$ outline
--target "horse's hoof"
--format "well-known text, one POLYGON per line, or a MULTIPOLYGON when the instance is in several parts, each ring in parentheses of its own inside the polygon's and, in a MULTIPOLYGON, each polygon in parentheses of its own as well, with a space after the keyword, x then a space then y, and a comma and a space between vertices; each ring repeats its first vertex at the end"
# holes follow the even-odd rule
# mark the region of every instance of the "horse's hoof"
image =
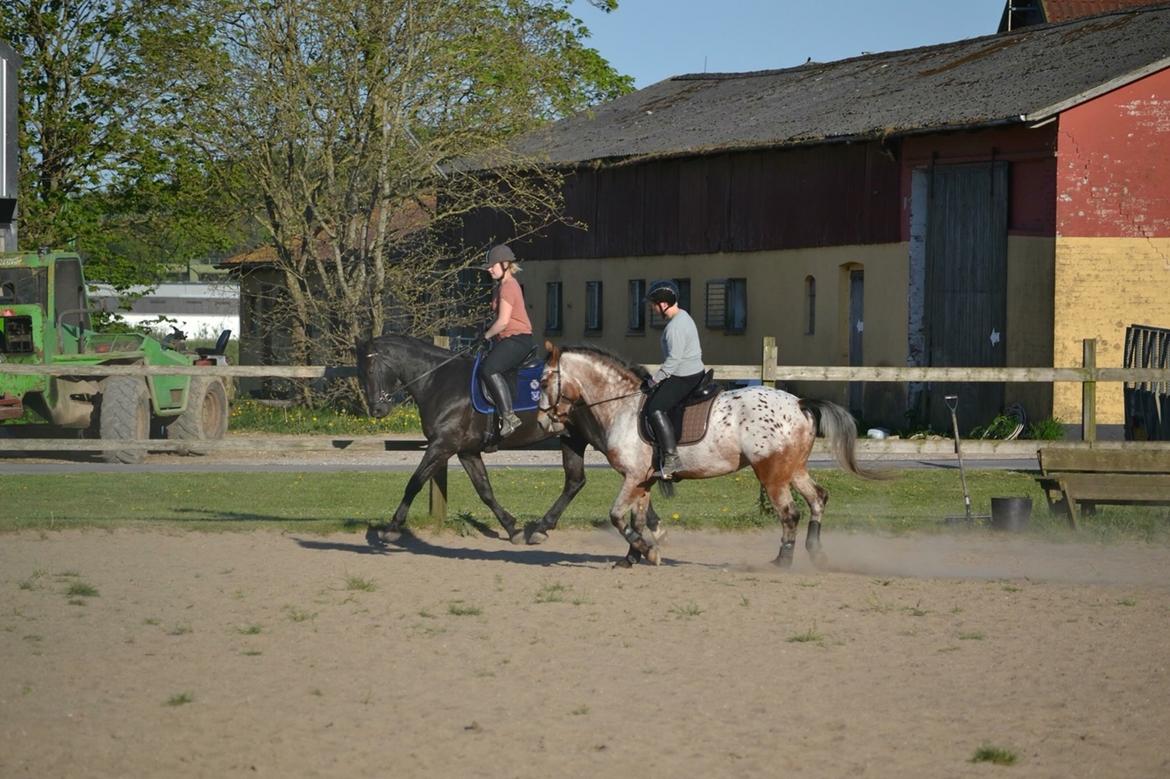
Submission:
POLYGON ((650 564, 657 566, 661 565, 661 558, 659 549, 655 546, 648 551, 645 556, 646 561, 650 564))
POLYGON ((827 555, 822 550, 818 549, 809 551, 811 561, 817 570, 826 570, 829 566, 829 561, 827 555))
POLYGON ((527 538, 527 544, 532 545, 538 545, 543 543, 549 539, 545 532, 536 530, 530 533, 527 538))
POLYGON ((619 569, 628 569, 632 568, 634 563, 628 558, 621 558, 613 564, 612 568, 619 569))
POLYGON ((365 535, 366 542, 370 547, 381 548, 386 546, 386 540, 383 535, 387 529, 372 526, 368 526, 365 535))
POLYGON ((514 545, 523 545, 526 541, 524 529, 518 529, 513 531, 509 535, 509 541, 514 545))
POLYGON ((376 548, 383 548, 390 544, 397 543, 401 538, 403 534, 403 529, 391 526, 379 527, 369 526, 366 532, 366 540, 369 545, 376 548))

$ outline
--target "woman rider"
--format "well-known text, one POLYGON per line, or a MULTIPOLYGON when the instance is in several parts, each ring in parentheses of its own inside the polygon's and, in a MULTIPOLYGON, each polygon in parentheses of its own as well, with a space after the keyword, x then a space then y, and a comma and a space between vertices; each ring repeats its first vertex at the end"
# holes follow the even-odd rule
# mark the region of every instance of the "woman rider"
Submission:
POLYGON ((689 313, 678 305, 679 293, 677 285, 672 280, 657 280, 651 284, 646 297, 652 308, 668 320, 661 337, 663 362, 650 379, 651 394, 646 401, 644 411, 657 440, 661 452, 660 479, 671 479, 680 466, 674 430, 669 418, 669 411, 683 401, 699 384, 705 374, 697 328, 689 313))
POLYGON ((497 318, 484 334, 484 340, 496 339, 493 346, 481 363, 480 370, 500 420, 500 438, 506 438, 522 424, 512 408, 512 389, 505 374, 520 366, 535 346, 521 288, 514 276, 520 269, 513 252, 507 245, 501 244, 489 249, 483 267, 496 283, 492 297, 492 306, 497 318))

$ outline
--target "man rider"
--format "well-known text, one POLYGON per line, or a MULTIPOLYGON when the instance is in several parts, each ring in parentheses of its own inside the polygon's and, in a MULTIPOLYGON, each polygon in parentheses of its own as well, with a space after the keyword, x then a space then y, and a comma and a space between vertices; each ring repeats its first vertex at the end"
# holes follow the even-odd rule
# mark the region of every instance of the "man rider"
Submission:
POLYGON ((705 373, 697 327, 688 312, 679 306, 679 288, 673 280, 657 280, 651 284, 646 297, 652 308, 668 320, 661 337, 663 362, 648 382, 652 392, 645 402, 644 410, 659 446, 661 455, 660 478, 669 480, 681 466, 677 452, 677 441, 669 416, 670 410, 683 401, 699 384, 705 373))

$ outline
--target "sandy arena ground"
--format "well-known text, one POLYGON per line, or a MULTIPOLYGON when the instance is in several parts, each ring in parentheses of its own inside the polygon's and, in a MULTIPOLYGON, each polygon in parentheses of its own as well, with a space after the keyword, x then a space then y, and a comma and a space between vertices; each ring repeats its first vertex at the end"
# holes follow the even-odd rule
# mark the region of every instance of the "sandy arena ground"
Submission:
POLYGON ((269 532, 213 534, 125 530, 0 535, 0 777, 151 776, 608 776, 1143 777, 1170 776, 1170 549, 1156 545, 1084 546, 978 535, 889 538, 824 532, 834 571, 813 571, 801 547, 791 573, 771 568, 779 533, 671 533, 663 567, 616 571, 610 565, 625 546, 611 532, 560 531, 543 547, 513 547, 494 539, 427 535, 377 553, 357 534, 315 538, 269 532), (970 761, 985 743, 1016 754, 1013 768, 970 761))

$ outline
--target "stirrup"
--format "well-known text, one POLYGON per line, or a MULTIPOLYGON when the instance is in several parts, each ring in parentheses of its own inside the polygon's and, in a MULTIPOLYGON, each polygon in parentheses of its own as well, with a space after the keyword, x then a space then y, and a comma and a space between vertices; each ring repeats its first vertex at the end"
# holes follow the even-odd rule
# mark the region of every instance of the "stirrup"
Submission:
POLYGON ((518 429, 522 425, 522 421, 513 413, 501 415, 500 420, 500 426, 499 437, 504 438, 508 437, 518 429))
POLYGON ((660 479, 667 480, 673 480, 675 472, 681 469, 681 462, 677 454, 668 453, 662 455, 660 459, 660 467, 658 473, 660 479))

